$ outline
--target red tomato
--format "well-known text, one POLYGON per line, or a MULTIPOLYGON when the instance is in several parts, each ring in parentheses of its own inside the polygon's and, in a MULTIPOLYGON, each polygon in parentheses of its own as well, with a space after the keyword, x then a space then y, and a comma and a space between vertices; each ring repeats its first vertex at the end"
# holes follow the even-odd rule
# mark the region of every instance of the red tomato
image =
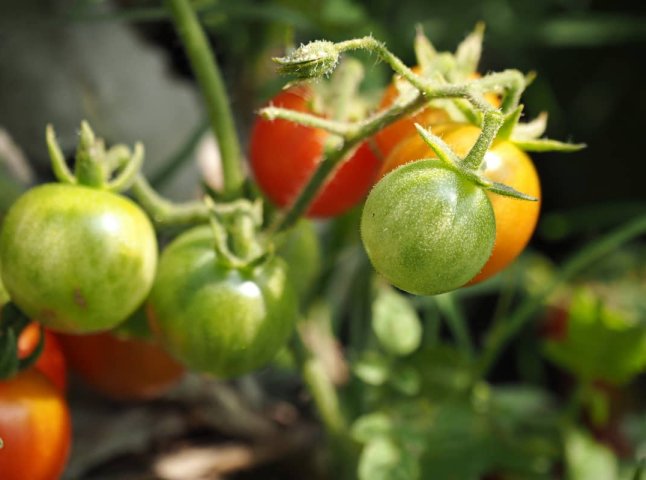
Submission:
MULTIPOLYGON (((43 349, 34 367, 42 373, 60 390, 64 392, 66 388, 67 379, 66 370, 66 362, 59 343, 55 335, 44 329, 45 337, 43 349)), ((18 356, 23 359, 34 350, 40 339, 40 326, 36 323, 32 323, 25 328, 21 334, 18 341, 18 356)))
MULTIPOLYGON (((324 142, 329 134, 323 130, 304 126, 285 120, 269 120, 258 118, 253 128, 250 141, 250 159, 255 178, 262 191, 277 205, 281 207, 289 206, 296 198, 315 171, 323 153, 324 142)), ((381 162, 365 142, 358 146, 350 158, 340 165, 329 182, 325 184, 310 206, 307 215, 314 217, 327 217, 341 214, 360 202, 367 194, 374 182, 381 162)), ((311 91, 304 87, 295 87, 279 93, 271 101, 272 105, 302 112, 311 112, 310 103, 311 91)))
MULTIPOLYGON (((480 273, 467 284, 472 284, 485 280, 502 270, 520 254, 527 244, 536 226, 540 208, 540 202, 525 201, 490 193, 488 193, 494 212, 496 225, 496 237, 492 254, 480 273)), ((524 152, 508 141, 496 141, 485 155, 484 175, 491 180, 508 185, 523 193, 540 198, 540 185, 538 175, 532 161, 524 152)), ((382 175, 403 164, 424 158, 432 158, 436 155, 416 132, 402 141, 386 159, 382 168, 382 175)), ((472 125, 450 123, 432 127, 431 131, 442 138, 459 156, 464 156, 474 144, 480 132, 478 128, 472 125)))
POLYGON ((65 468, 71 443, 71 425, 68 407, 61 391, 54 386, 43 374, 34 369, 28 369, 8 380, 0 382, 0 437, 4 443, 0 451, 0 479, 5 480, 54 480, 59 478, 65 468))
MULTIPOLYGON (((448 112, 442 108, 429 106, 412 116, 405 117, 391 124, 378 132, 374 137, 375 142, 383 158, 386 158, 397 145, 399 143, 408 136, 416 132, 414 125, 417 123, 424 126, 430 126, 444 123, 451 122, 451 118, 448 112)), ((379 109, 384 109, 389 107, 399 95, 396 84, 393 81, 385 90, 379 105, 379 109)), ((493 106, 497 108, 500 106, 500 99, 498 95, 488 92, 485 96, 486 100, 493 106)), ((412 68, 413 72, 419 74, 421 69, 418 65, 412 68)), ((476 79, 481 76, 478 72, 471 74, 471 78, 476 79)))
POLYGON ((180 379, 184 371, 183 367, 168 355, 162 348, 147 340, 119 338, 109 333, 86 335, 58 335, 62 347, 69 366, 76 373, 91 387, 111 398, 118 400, 144 400, 156 397, 164 393, 180 379))

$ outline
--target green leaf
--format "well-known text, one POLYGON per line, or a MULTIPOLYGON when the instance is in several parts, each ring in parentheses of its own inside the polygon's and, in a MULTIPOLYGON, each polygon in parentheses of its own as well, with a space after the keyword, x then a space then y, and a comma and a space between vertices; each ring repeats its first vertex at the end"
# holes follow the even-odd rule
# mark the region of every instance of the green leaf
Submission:
POLYGON ((391 367, 388 359, 374 352, 369 352, 353 364, 352 368, 355 375, 364 382, 370 385, 377 386, 383 385, 388 379, 391 373, 391 367))
POLYGON ((358 472, 358 476, 360 480, 415 480, 420 478, 419 465, 415 457, 389 438, 378 437, 366 445, 361 454, 359 461, 358 472))
POLYGON ((505 140, 510 138, 518 125, 519 120, 522 114, 523 109, 523 105, 520 105, 514 109, 506 115, 504 121, 497 134, 497 139, 503 139, 505 140))
POLYGON ((590 287, 582 287, 573 293, 568 312, 566 338, 557 340, 547 340, 544 350, 548 359, 578 376, 582 381, 605 380, 614 383, 624 383, 646 369, 646 330, 638 315, 628 309, 621 309, 608 304, 590 287))
POLYGON ((393 428, 392 421, 386 413, 380 412, 374 412, 359 417, 353 424, 351 428, 351 434, 353 439, 360 443, 368 443, 377 437, 390 435, 393 428))
POLYGON ((525 139, 513 137, 509 140, 522 150, 529 152, 546 152, 550 151, 565 152, 573 152, 578 151, 586 147, 586 144, 580 143, 576 144, 563 142, 556 140, 546 138, 538 139, 525 139))
POLYGON ((470 74, 477 71, 477 67, 481 57, 483 39, 485 27, 483 22, 478 22, 473 30, 458 46, 455 54, 457 66, 461 73, 466 77, 470 74))
POLYGON ((401 366, 394 370, 393 373, 389 379, 389 383, 397 390, 404 395, 413 396, 419 393, 421 386, 421 378, 416 369, 408 366, 401 366))
POLYGON ((522 123, 516 123, 513 129, 511 136, 519 141, 522 140, 533 140, 537 139, 544 134, 547 127, 547 122, 548 116, 547 112, 541 112, 536 118, 530 121, 522 123))
POLYGON ((372 327, 381 344, 389 353, 400 356, 405 356, 415 351, 420 345, 422 338, 422 328, 420 319, 416 311, 405 297, 389 288, 383 288, 379 292, 373 304, 373 312, 372 327))
POLYGON ((536 198, 518 191, 510 186, 497 182, 493 182, 491 185, 486 187, 486 189, 492 192, 497 194, 514 198, 521 200, 528 201, 537 201, 538 199, 536 198))
POLYGON ((567 477, 568 480, 618 480, 618 463, 616 458, 612 451, 606 447, 598 443, 588 434, 580 430, 570 429, 565 436, 565 454, 567 477))

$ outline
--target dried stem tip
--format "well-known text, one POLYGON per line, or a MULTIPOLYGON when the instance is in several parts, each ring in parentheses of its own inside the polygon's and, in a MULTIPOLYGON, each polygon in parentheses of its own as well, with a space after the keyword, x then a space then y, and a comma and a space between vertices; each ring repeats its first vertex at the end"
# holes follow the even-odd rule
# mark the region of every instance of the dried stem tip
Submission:
POLYGON ((295 76, 302 79, 313 78, 330 75, 337 66, 339 59, 339 52, 334 43, 327 41, 314 41, 306 45, 302 45, 285 57, 277 57, 272 60, 278 64, 278 70, 280 73, 295 76))

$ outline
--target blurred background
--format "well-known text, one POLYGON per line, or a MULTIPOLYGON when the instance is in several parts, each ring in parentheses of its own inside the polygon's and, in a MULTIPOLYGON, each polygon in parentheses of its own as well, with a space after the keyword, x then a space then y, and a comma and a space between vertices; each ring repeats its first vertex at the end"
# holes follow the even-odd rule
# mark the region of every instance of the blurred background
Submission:
MULTIPOLYGON (((586 149, 575 153, 532 153, 543 184, 543 214, 530 248, 557 262, 600 233, 646 212, 645 111, 646 3, 633 1, 551 0, 371 0, 196 0, 195 4, 213 43, 229 92, 243 142, 247 138, 255 110, 285 83, 276 76, 270 57, 282 55, 287 47, 320 38, 340 40, 372 34, 410 65, 414 63, 412 43, 416 27, 420 25, 439 51, 453 50, 480 20, 487 24, 480 72, 515 68, 538 75, 523 97, 526 119, 549 111, 547 137, 588 144, 586 149)), ((52 179, 44 140, 45 124, 53 123, 65 154, 72 156, 81 119, 87 119, 107 143, 144 141, 146 148, 145 172, 152 184, 171 199, 193 199, 200 189, 200 177, 211 172, 214 147, 208 136, 206 114, 180 43, 161 3, 154 0, 1 0, 0 5, 0 216, 25 187, 52 179)), ((75 452, 69 475, 86 478, 125 478, 125 471, 111 463, 115 477, 98 475, 110 459, 161 438, 181 436, 186 420, 170 399, 169 403, 156 403, 157 414, 138 406, 116 422, 112 403, 76 415, 76 428, 105 448, 98 451, 82 444, 75 452), (133 424, 149 432, 125 445, 119 440, 133 424), (113 429, 93 430, 100 421, 114 421, 113 429)), ((242 413, 252 423, 232 428, 223 415, 211 418, 213 401, 230 413, 239 390, 252 399, 257 393, 253 384, 236 384, 237 390, 221 390, 215 395, 189 381, 187 387, 200 420, 224 433, 223 438, 242 436, 263 425, 249 410, 242 413)), ((376 101, 392 75, 387 66, 364 54, 367 75, 362 89, 376 101)), ((290 379, 271 377, 270 387, 279 397, 292 395, 297 387, 290 379)), ((635 258, 645 259, 643 238, 632 246, 638 257, 628 257, 626 269, 635 258)), ((275 415, 293 415, 288 404, 284 404, 275 415)), ((636 284, 646 285, 641 268, 636 284)), ((505 379, 510 374, 503 369, 496 374, 505 379)), ((76 403, 87 405, 81 394, 76 403)), ((646 438, 645 420, 640 433, 646 438)))

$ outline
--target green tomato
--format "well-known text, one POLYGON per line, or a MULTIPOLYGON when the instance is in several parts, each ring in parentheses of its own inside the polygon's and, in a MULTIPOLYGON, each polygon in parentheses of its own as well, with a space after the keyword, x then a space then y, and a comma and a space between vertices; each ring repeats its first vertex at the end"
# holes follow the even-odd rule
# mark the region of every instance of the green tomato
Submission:
POLYGON ((286 342, 293 329, 297 311, 296 297, 288 280, 284 261, 275 256, 259 265, 241 269, 227 267, 215 251, 213 234, 209 226, 193 228, 176 239, 162 253, 156 279, 149 300, 148 311, 151 328, 168 351, 193 370, 210 373, 222 378, 240 375, 251 371, 269 362, 286 342))
POLYGON ((321 255, 319 241, 316 231, 312 222, 302 218, 286 235, 285 239, 276 252, 288 264, 288 277, 297 294, 298 298, 303 299, 309 293, 321 270, 321 255))
POLYGON ((361 233, 364 246, 375 269, 398 288, 413 294, 430 295, 446 292, 464 285, 479 272, 491 254, 495 237, 495 220, 491 204, 484 190, 462 176, 447 168, 439 160, 424 160, 404 165, 394 170, 377 183, 366 200, 361 220, 361 233))
POLYGON ((27 315, 53 330, 70 333, 86 333, 108 330, 125 320, 145 299, 152 285, 157 261, 157 246, 155 232, 147 217, 138 206, 123 196, 83 186, 59 184, 47 184, 32 189, 19 198, 9 211, 0 234, 0 261, 2 265, 2 280, 14 303, 27 315))
POLYGON ((6 303, 10 300, 9 295, 5 288, 1 278, 2 276, 2 266, 0 262, 0 308, 6 303))

